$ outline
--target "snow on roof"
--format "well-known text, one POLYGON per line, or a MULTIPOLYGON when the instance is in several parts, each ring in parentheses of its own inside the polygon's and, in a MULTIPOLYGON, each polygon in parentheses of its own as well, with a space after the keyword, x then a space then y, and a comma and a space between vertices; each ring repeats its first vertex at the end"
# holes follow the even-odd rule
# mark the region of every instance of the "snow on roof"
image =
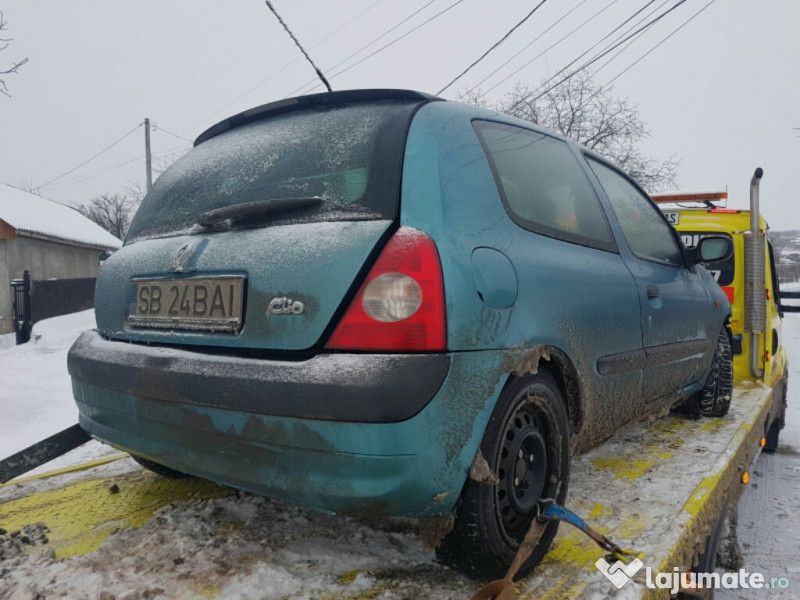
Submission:
POLYGON ((14 228, 19 235, 57 240, 69 243, 105 249, 116 249, 121 247, 121 241, 74 209, 25 191, 0 183, 0 218, 14 228))

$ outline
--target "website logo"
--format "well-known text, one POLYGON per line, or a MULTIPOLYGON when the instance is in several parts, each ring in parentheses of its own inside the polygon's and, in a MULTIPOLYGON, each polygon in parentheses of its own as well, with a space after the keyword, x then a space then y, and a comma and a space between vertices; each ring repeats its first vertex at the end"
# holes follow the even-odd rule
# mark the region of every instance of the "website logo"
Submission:
POLYGON ((602 557, 596 561, 595 565, 600 572, 614 585, 619 589, 629 582, 633 577, 643 566, 643 562, 635 557, 630 563, 626 564, 622 561, 618 560, 610 564, 602 557))

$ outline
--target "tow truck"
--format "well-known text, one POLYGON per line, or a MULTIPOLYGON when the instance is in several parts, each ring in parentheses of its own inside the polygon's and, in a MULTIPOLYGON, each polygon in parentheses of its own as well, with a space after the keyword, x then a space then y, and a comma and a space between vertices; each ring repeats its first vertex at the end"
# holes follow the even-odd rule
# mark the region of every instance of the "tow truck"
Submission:
MULTIPOLYGON (((249 580, 263 598, 469 598, 481 584, 435 563, 413 534, 435 543, 437 523, 377 522, 321 514, 259 498, 198 479, 165 479, 142 469, 126 455, 116 455, 39 475, 18 477, 0 485, 0 532, 8 544, 25 535, 31 542, 22 548, 30 564, 15 558, 9 571, 0 555, 0 597, 13 594, 28 580, 14 573, 35 572, 41 584, 32 595, 70 594, 76 589, 59 582, 58 575, 70 571, 87 597, 117 597, 135 592, 140 597, 236 597, 249 580), (296 588, 268 587, 263 572, 292 576, 296 588), (128 574, 147 569, 147 559, 160 565, 146 578, 128 574), (202 522, 199 530, 183 526, 187 514, 202 522), (180 548, 181 555, 173 558, 160 548, 180 548), (226 551, 208 554, 208 549, 221 544, 226 551)), ((572 481, 567 502, 571 514, 583 517, 562 526, 547 556, 531 575, 513 583, 512 593, 521 598, 668 598, 677 593, 709 599, 714 593, 717 550, 730 513, 749 480, 749 471, 762 450, 776 448, 786 402, 786 354, 781 343, 781 318, 784 312, 799 312, 800 308, 783 306, 780 299, 800 294, 780 294, 766 224, 759 211, 760 168, 751 181, 751 211, 732 210, 722 205, 723 195, 664 195, 655 197, 690 248, 703 235, 728 235, 736 248, 731 262, 710 266, 731 300, 735 387, 730 412, 723 418, 708 420, 677 412, 631 426, 598 447, 571 460, 572 481), (626 554, 610 555, 582 531, 584 522, 626 554)), ((752 588, 759 583, 741 570, 735 575, 752 588)), ((781 579, 760 583, 781 587, 781 579)))
POLYGON ((680 234, 684 244, 690 251, 706 236, 725 236, 733 242, 734 254, 728 260, 710 264, 708 268, 729 299, 732 309, 730 327, 734 374, 734 381, 756 380, 773 389, 773 403, 765 432, 766 441, 765 450, 773 451, 778 447, 779 434, 784 425, 788 382, 787 358, 782 335, 782 318, 786 312, 800 312, 800 307, 781 304, 782 300, 800 298, 799 292, 781 292, 768 224, 760 212, 759 184, 764 170, 757 168, 751 180, 750 210, 727 208, 728 191, 692 193, 670 193, 654 195, 653 200, 660 205, 667 219, 680 234))

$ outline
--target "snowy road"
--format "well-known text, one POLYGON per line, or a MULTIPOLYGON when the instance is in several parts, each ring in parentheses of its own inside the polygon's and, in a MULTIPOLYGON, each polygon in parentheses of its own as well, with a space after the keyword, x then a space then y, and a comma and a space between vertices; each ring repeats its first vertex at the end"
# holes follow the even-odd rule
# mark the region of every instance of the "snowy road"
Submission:
POLYGON ((752 590, 725 590, 718 593, 717 597, 724 600, 752 599, 757 598, 793 599, 800 597, 800 315, 790 315, 783 320, 783 333, 789 360, 790 371, 788 400, 787 423, 780 436, 780 448, 773 454, 763 453, 753 471, 751 482, 740 500, 738 537, 747 571, 764 573, 767 582, 773 577, 787 577, 790 583, 788 589, 752 590))

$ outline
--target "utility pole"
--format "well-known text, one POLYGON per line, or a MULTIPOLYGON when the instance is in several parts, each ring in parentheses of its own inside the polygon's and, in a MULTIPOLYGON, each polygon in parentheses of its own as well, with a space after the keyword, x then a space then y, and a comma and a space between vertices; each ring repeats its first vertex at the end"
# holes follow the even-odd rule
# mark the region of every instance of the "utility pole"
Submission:
POLYGON ((145 129, 145 140, 146 162, 146 191, 149 192, 152 186, 152 168, 151 159, 150 136, 150 119, 146 117, 144 121, 145 129))

